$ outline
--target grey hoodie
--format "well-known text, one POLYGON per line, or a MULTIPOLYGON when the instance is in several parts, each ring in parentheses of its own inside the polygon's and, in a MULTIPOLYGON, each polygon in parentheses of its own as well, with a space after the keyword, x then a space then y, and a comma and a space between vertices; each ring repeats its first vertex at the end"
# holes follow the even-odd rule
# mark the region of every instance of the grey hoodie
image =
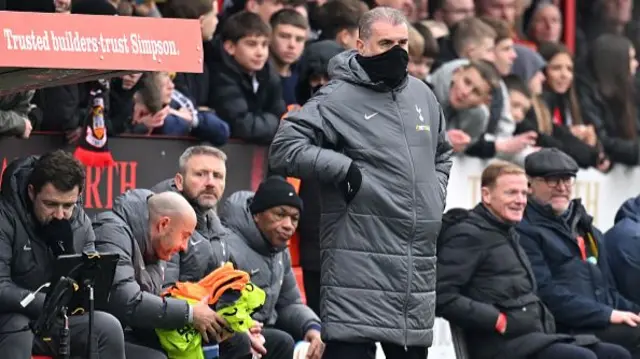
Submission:
MULTIPOLYGON (((457 111, 451 108, 449 104, 449 92, 454 72, 461 67, 468 65, 470 62, 467 58, 450 61, 444 64, 427 78, 427 82, 431 84, 437 97, 447 115, 447 129, 461 129, 471 137, 472 143, 479 139, 485 133, 489 120, 489 109, 487 105, 482 105, 467 109, 457 111)), ((512 136, 515 129, 515 123, 511 115, 508 90, 505 86, 504 81, 500 81, 501 91, 504 99, 504 103, 495 136, 498 138, 508 137, 512 136)))

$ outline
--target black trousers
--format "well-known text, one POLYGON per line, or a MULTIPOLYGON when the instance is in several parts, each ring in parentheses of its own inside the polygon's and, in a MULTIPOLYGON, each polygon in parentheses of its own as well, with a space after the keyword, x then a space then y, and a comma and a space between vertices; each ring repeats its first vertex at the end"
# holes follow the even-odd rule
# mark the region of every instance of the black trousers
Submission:
POLYGON ((614 344, 601 342, 591 346, 586 347, 582 347, 570 344, 562 343, 554 343, 531 357, 531 359, 631 359, 631 354, 624 347, 614 344))
POLYGON ((303 277, 304 287, 306 298, 306 302, 307 306, 313 310, 320 317, 320 271, 303 270, 303 277))
POLYGON ((631 354, 633 359, 640 359, 640 327, 631 327, 625 324, 613 324, 605 329, 591 332, 593 334, 603 341, 610 343, 617 344, 627 349, 631 354))
POLYGON ((289 334, 281 330, 269 327, 264 327, 262 333, 265 339, 265 347, 268 353, 262 359, 291 359, 293 356, 294 347, 295 343, 293 337, 289 334))
MULTIPOLYGON (((44 342, 39 339, 35 339, 33 333, 27 329, 30 321, 28 317, 20 314, 2 314, 0 318, 0 357, 15 359, 31 359, 32 354, 51 356, 56 357, 58 346, 58 329, 53 330, 51 342, 44 342)), ((98 359, 125 359, 125 351, 124 336, 120 322, 114 317, 108 313, 96 311, 94 315, 93 346, 98 359)), ((82 316, 73 316, 69 318, 71 356, 87 358, 89 318, 87 314, 82 316)))
MULTIPOLYGON (((328 341, 326 345, 323 357, 325 359, 375 359, 376 355, 376 347, 375 343, 350 343, 334 341, 328 341)), ((401 346, 387 343, 381 343, 386 359, 426 359, 428 354, 428 348, 424 347, 407 347, 407 349, 401 346)))

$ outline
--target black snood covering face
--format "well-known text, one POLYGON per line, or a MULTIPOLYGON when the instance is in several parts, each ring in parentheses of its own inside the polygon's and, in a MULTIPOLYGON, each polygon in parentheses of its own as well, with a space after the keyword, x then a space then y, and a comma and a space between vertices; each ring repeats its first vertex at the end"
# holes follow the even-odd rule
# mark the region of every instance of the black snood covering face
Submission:
POLYGON ((66 219, 57 219, 53 218, 45 225, 41 229, 42 236, 53 252, 56 257, 65 254, 71 254, 76 253, 73 244, 73 232, 70 221, 66 219))
POLYGON ((397 87, 406 77, 408 73, 407 69, 409 58, 407 51, 397 44, 396 46, 381 54, 369 57, 365 57, 360 55, 355 56, 358 62, 369 76, 372 82, 377 83, 382 82, 391 89, 397 87))

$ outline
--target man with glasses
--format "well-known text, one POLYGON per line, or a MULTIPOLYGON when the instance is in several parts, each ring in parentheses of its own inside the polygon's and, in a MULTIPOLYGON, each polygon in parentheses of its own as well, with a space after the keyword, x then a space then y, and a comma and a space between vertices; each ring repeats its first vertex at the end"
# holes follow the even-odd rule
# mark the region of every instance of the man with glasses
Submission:
POLYGON ((525 163, 525 169, 529 178, 530 196, 524 216, 517 229, 521 236, 520 243, 529 257, 538 286, 538 295, 554 314, 559 332, 580 333, 593 333, 603 341, 618 344, 630 350, 634 358, 640 358, 640 326, 639 305, 625 298, 616 290, 602 241, 602 234, 593 224, 593 219, 587 212, 580 199, 572 199, 578 166, 571 157, 556 149, 544 149, 527 157, 525 163))

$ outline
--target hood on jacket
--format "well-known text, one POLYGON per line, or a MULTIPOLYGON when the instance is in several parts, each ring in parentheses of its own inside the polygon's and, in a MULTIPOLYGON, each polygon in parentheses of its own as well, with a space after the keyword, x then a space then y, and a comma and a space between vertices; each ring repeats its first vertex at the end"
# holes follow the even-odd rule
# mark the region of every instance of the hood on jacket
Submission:
POLYGON ((222 204, 219 209, 219 216, 224 226, 238 234, 255 251, 264 255, 269 255, 285 250, 286 246, 279 248, 273 246, 264 236, 258 228, 249 209, 249 205, 254 197, 254 192, 248 191, 239 191, 234 193, 226 200, 222 204))
POLYGON ((9 111, 14 109, 17 104, 26 102, 31 101, 36 91, 32 90, 30 91, 14 93, 6 95, 0 97, 0 110, 9 111))
MULTIPOLYGON (((189 199, 185 197, 195 210, 197 218, 197 223, 196 230, 201 231, 211 231, 215 233, 220 233, 224 231, 224 229, 220 220, 214 209, 207 210, 203 211, 189 199)), ((151 188, 151 192, 158 193, 169 191, 181 193, 176 187, 174 177, 160 182, 151 188)))
POLYGON ((126 192, 122 195, 116 198, 113 205, 112 211, 127 223, 138 245, 146 260, 154 259, 156 256, 151 246, 149 234, 149 221, 148 198, 154 194, 152 191, 144 189, 134 189, 126 192))
POLYGON ((450 90, 454 72, 460 68, 469 64, 471 62, 467 59, 455 59, 457 60, 450 61, 440 66, 438 70, 428 75, 427 80, 443 109, 450 110, 449 101, 449 92, 450 90))
POLYGON ((296 99, 300 105, 304 104, 311 96, 311 88, 309 84, 310 77, 314 75, 328 75, 328 66, 331 59, 338 54, 346 50, 333 40, 322 40, 308 44, 305 49, 301 60, 299 63, 299 78, 296 87, 296 99))
MULTIPOLYGON (((21 159, 17 159, 10 163, 5 170, 3 175, 0 192, 0 196, 10 204, 16 211, 27 228, 33 228, 37 223, 32 214, 31 205, 31 201, 28 196, 28 181, 30 176, 39 157, 40 156, 31 156, 21 159)), ((78 216, 79 211, 83 206, 83 201, 82 194, 80 194, 71 218, 72 226, 74 221, 78 216)))
POLYGON ((511 73, 517 76, 526 83, 539 71, 540 71, 546 66, 546 62, 539 53, 525 46, 516 44, 514 46, 517 56, 513 64, 511 73))
POLYGON ((640 196, 629 199, 622 204, 615 217, 614 224, 625 219, 628 219, 634 222, 640 222, 640 196))

